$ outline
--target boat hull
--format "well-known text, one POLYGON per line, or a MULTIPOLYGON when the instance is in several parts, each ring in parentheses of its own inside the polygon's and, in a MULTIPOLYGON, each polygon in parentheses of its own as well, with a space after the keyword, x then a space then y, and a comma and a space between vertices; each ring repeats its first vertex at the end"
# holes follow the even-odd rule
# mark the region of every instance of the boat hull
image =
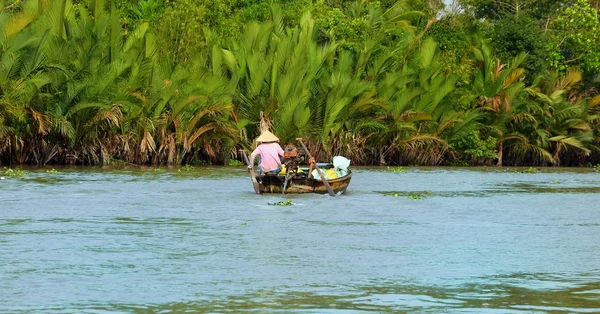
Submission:
MULTIPOLYGON (((326 186, 322 181, 311 178, 290 178, 286 188, 285 193, 290 194, 314 193, 321 194, 327 194, 328 192, 326 186)), ((281 175, 264 175, 256 177, 260 185, 261 193, 282 193, 283 186, 285 181, 285 176, 281 175)), ((345 176, 329 180, 328 181, 331 187, 335 193, 345 193, 353 174, 350 172, 345 176)))

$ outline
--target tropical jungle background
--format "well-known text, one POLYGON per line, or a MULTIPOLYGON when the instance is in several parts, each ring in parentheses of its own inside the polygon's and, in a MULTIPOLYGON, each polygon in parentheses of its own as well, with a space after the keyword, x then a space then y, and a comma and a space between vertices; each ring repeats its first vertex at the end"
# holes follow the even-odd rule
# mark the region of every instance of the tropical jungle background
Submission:
POLYGON ((0 164, 58 165, 62 164, 103 165, 121 162, 152 165, 225 164, 239 158, 238 148, 250 149, 261 128, 270 127, 284 144, 301 136, 320 161, 341 154, 362 165, 466 165, 591 166, 600 163, 600 0, 463 0, 448 2, 433 0, 270 0, 0 0, 0 164))

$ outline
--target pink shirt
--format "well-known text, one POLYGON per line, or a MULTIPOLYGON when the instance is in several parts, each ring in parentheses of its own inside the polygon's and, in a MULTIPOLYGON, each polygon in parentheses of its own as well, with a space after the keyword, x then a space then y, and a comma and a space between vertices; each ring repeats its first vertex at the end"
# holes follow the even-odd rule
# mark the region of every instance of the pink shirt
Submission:
POLYGON ((263 143, 258 146, 252 153, 250 157, 250 164, 253 165, 255 157, 260 154, 261 158, 260 165, 262 172, 266 172, 278 169, 281 165, 279 156, 284 156, 284 152, 281 147, 277 142, 273 142, 269 143, 263 143))

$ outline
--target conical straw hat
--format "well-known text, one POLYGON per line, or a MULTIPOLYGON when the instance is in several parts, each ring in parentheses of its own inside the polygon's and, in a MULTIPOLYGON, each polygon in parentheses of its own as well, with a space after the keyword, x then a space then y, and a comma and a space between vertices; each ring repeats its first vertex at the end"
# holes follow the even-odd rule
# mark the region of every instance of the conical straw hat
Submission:
POLYGON ((279 142, 279 139, 272 133, 268 131, 263 131, 259 137, 257 138, 256 139, 257 142, 265 143, 266 142, 279 142))

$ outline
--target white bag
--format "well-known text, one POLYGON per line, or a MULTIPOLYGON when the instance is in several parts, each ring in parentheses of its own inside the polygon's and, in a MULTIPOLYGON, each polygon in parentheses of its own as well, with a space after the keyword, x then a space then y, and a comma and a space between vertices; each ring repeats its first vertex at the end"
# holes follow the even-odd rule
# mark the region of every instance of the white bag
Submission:
POLYGON ((342 156, 334 156, 333 159, 333 164, 336 170, 343 170, 347 171, 348 168, 350 164, 350 160, 349 159, 342 156))
MULTIPOLYGON (((318 169, 314 169, 312 172, 312 177, 317 180, 321 181, 321 178, 317 170, 318 169)), ((325 173, 323 171, 323 176, 324 176, 326 180, 330 180, 329 179, 325 173)))

